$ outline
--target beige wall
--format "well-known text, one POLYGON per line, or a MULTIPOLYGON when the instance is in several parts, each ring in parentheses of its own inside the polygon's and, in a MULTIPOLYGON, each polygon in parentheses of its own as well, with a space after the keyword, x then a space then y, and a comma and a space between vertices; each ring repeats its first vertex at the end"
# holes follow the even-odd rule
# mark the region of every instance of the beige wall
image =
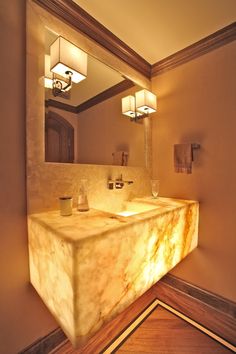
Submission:
POLYGON ((79 131, 78 148, 78 152, 79 162, 84 163, 94 163, 108 165, 113 163, 112 153, 118 151, 125 151, 129 153, 128 166, 136 166, 145 167, 144 131, 144 125, 131 122, 129 118, 121 114, 121 98, 131 94, 141 88, 135 87, 119 94, 96 105, 85 111, 78 114, 78 127, 79 131))
POLYGON ((1 115, 0 144, 0 223, 1 227, 0 264, 0 353, 9 354, 14 354, 40 337, 45 335, 56 327, 56 324, 29 283, 27 240, 26 219, 25 149, 25 5, 23 0, 14 0, 12 1, 2 1, 0 6, 1 42, 4 49, 1 53, 2 82, 0 87, 1 115))
POLYGON ((161 180, 161 195, 166 196, 195 199, 200 201, 200 223, 199 246, 197 250, 173 270, 172 273, 190 282, 235 301, 236 297, 235 271, 236 267, 235 257, 236 243, 236 150, 235 145, 236 137, 236 42, 233 42, 176 68, 160 76, 153 79, 153 89, 159 99, 158 112, 153 118, 153 159, 154 173, 161 180), (189 175, 175 173, 173 167, 173 144, 183 142, 201 143, 201 150, 196 152, 193 167, 193 173, 189 175))

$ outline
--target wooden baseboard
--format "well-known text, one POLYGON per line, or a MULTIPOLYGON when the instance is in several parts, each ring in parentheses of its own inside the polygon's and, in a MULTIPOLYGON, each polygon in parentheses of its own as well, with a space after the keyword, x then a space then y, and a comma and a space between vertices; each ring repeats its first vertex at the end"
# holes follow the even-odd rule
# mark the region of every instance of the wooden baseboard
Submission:
MULTIPOLYGON (((105 325, 89 340, 87 344, 80 349, 75 350, 77 354, 88 353, 98 353, 102 351, 110 345, 156 298, 162 301, 184 315, 195 321, 230 343, 236 346, 236 340, 235 336, 236 330, 236 304, 233 302, 195 286, 177 277, 168 274, 120 314, 111 321, 105 325)), ((20 354, 46 354, 50 352, 52 354, 74 353, 70 343, 66 338, 62 330, 58 329, 24 349, 20 354)))
POLYGON ((215 294, 209 292, 184 281, 172 275, 167 275, 159 281, 153 288, 157 298, 208 329, 232 344, 236 346, 236 335, 235 337, 236 329, 236 305, 235 303, 215 294))
POLYGON ((68 340, 66 336, 63 331, 59 328, 57 328, 44 337, 39 339, 33 343, 29 346, 28 346, 18 353, 19 354, 47 354, 50 352, 62 343, 68 340))

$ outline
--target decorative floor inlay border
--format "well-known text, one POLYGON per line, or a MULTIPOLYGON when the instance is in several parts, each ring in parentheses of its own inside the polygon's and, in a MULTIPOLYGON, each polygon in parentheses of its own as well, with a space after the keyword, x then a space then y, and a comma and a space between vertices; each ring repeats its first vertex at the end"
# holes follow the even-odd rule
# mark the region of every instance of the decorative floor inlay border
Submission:
POLYGON ((114 351, 120 347, 125 341, 146 319, 159 305, 190 324, 194 327, 213 339, 227 348, 236 353, 236 347, 206 328, 195 321, 184 315, 180 312, 171 307, 160 300, 156 299, 150 305, 146 310, 142 312, 138 318, 130 324, 130 326, 123 331, 121 335, 112 342, 105 350, 100 353, 103 354, 109 354, 114 353, 114 351))
POLYGON ((233 351, 236 352, 236 347, 225 340, 223 339, 219 336, 215 334, 211 331, 207 329, 203 326, 199 324, 195 321, 184 315, 180 312, 174 309, 168 305, 163 302, 159 300, 158 299, 158 304, 187 322, 207 335, 221 344, 233 351))
POLYGON ((146 310, 142 312, 138 318, 130 324, 130 326, 124 330, 120 336, 112 342, 112 343, 106 350, 102 351, 102 354, 109 354, 113 352, 116 348, 120 346, 122 342, 124 342, 127 338, 137 327, 141 325, 141 324, 151 313, 153 311, 156 309, 159 303, 159 301, 158 300, 154 300, 146 310))

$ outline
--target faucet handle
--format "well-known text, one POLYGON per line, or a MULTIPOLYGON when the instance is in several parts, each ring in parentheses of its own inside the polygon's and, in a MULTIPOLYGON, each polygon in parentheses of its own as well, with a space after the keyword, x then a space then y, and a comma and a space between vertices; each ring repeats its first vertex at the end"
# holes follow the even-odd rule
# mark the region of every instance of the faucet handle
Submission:
POLYGON ((110 180, 109 179, 107 183, 108 189, 110 189, 110 190, 114 189, 114 181, 110 180))

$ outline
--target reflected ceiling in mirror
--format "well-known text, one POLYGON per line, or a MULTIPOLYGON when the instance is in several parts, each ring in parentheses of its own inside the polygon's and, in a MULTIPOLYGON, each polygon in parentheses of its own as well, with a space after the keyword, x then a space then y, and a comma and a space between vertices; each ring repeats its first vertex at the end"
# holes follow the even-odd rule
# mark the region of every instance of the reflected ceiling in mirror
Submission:
MULTIPOLYGON (((52 162, 94 164, 132 166, 145 166, 144 155, 144 131, 143 124, 136 124, 132 122, 121 113, 121 99, 129 94, 133 94, 137 88, 132 82, 126 79, 119 73, 90 55, 88 55, 88 61, 87 78, 77 84, 72 83, 72 89, 55 97, 51 88, 45 88, 45 162, 52 162)), ((45 30, 45 56, 50 56, 50 45, 56 40, 58 36, 49 30, 45 30)))

